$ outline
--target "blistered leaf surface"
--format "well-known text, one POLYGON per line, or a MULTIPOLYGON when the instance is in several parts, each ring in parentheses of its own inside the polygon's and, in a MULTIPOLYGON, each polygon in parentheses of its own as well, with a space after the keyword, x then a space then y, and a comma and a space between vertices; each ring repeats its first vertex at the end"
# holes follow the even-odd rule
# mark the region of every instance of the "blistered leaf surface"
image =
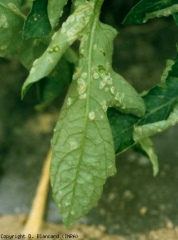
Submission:
POLYGON ((126 113, 131 113, 141 117, 144 113, 144 104, 142 99, 130 85, 119 75, 112 70, 111 62, 113 49, 112 42, 117 33, 113 28, 100 22, 97 14, 93 15, 91 14, 88 27, 80 35, 81 40, 79 54, 79 61, 73 76, 73 80, 61 111, 59 120, 56 127, 52 141, 52 145, 53 153, 51 167, 51 180, 54 197, 65 224, 67 227, 86 214, 97 202, 102 192, 103 186, 107 178, 115 173, 115 156, 113 139, 111 130, 106 113, 109 106, 113 106, 126 113))
POLYGON ((92 13, 93 9, 92 4, 84 4, 79 7, 79 9, 69 16, 69 18, 63 23, 62 28, 55 32, 50 43, 48 47, 41 57, 35 60, 32 67, 30 71, 30 73, 23 86, 22 91, 22 96, 23 98, 25 94, 29 88, 33 83, 38 81, 44 77, 49 75, 54 68, 57 64, 63 54, 70 45, 78 38, 80 33, 83 29, 87 25, 89 20, 88 16, 92 13), (81 12, 81 14, 78 13, 78 11, 81 12))

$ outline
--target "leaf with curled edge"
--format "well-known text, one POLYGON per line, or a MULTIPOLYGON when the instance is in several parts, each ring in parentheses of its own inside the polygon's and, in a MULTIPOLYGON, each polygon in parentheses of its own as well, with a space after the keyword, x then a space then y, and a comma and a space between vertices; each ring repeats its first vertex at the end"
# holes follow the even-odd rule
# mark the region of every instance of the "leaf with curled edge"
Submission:
POLYGON ((178 123, 178 105, 175 105, 174 109, 173 110, 170 114, 168 118, 165 120, 155 122, 137 126, 134 127, 133 136, 134 141, 138 142, 139 141, 146 138, 154 135, 157 133, 161 132, 178 123))
POLYGON ((115 156, 113 138, 106 112, 109 106, 114 106, 122 111, 127 112, 141 116, 144 114, 144 104, 141 98, 131 86, 119 75, 114 72, 111 65, 113 49, 113 45, 111 44, 117 33, 112 27, 101 23, 98 19, 98 14, 93 14, 90 19, 90 23, 80 36, 81 40, 79 52, 79 61, 73 76, 73 80, 61 111, 59 120, 54 131, 54 135, 52 141, 52 148, 53 152, 51 166, 51 181, 54 198, 66 226, 70 225, 83 216, 96 204, 103 190, 103 185, 108 177, 113 175, 116 171, 115 166, 115 156))
POLYGON ((178 123, 178 105, 176 105, 168 118, 168 119, 160 121, 153 123, 147 124, 140 126, 136 126, 134 127, 133 136, 134 141, 139 143, 143 149, 148 155, 151 161, 153 166, 153 170, 154 176, 157 174, 159 169, 157 157, 155 153, 154 154, 154 149, 150 139, 148 137, 155 135, 157 133, 161 132, 178 123))
POLYGON ((154 150, 153 144, 151 140, 149 138, 145 138, 141 140, 139 140, 140 147, 141 145, 142 151, 143 149, 148 156, 152 164, 153 168, 153 175, 156 176, 159 170, 159 165, 157 156, 154 150))
POLYGON ((175 16, 175 22, 178 11, 178 5, 177 1, 171 0, 142 0, 137 4, 135 5, 127 15, 124 20, 123 23, 126 24, 139 24, 147 22, 150 19, 158 17, 166 17, 172 14, 174 18, 174 14, 175 16))
MULTIPOLYGON (((34 107, 38 110, 43 109, 49 105, 56 98, 62 95, 66 92, 67 88, 70 83, 72 79, 73 70, 77 60, 77 55, 73 49, 69 48, 68 48, 55 67, 49 75, 37 83, 37 89, 39 104, 34 107)), ((46 49, 47 47, 48 46, 41 41, 36 39, 27 39, 29 40, 24 40, 24 42, 23 46, 19 52, 18 51, 18 56, 22 64, 28 69, 30 69, 35 59, 36 59, 41 56, 41 55, 46 49)))
POLYGON ((23 25, 24 19, 25 19, 23 15, 20 11, 20 4, 18 0, 5 0, 0 2, 0 57, 6 57, 17 53, 17 52, 21 47, 22 43, 21 30, 23 25))
MULTIPOLYGON (((142 144, 142 141, 155 134, 165 130, 173 125, 177 123, 177 113, 178 91, 178 57, 176 57, 174 61, 170 60, 167 61, 167 65, 163 73, 160 83, 145 94, 143 98, 146 108, 146 112, 144 116, 140 118, 129 114, 126 115, 112 108, 108 109, 108 112, 107 112, 109 120, 111 126, 114 139, 115 150, 116 154, 118 154, 126 150, 135 144, 139 143, 142 144)), ((148 148, 147 146, 151 144, 146 144, 144 151, 145 150, 151 149, 152 152, 146 151, 148 156, 151 157, 153 164, 154 170, 154 174, 156 174, 158 169, 158 164, 154 152, 153 146, 148 148)))
POLYGON ((88 16, 92 14, 93 10, 93 3, 88 2, 90 3, 85 3, 81 5, 80 5, 78 9, 74 9, 74 11, 63 24, 61 28, 56 32, 55 32, 49 45, 44 53, 39 58, 34 61, 29 75, 23 85, 22 90, 22 99, 32 84, 49 75, 54 68, 57 64, 61 57, 64 53, 69 47, 79 36, 81 32, 87 25, 89 20, 88 16))

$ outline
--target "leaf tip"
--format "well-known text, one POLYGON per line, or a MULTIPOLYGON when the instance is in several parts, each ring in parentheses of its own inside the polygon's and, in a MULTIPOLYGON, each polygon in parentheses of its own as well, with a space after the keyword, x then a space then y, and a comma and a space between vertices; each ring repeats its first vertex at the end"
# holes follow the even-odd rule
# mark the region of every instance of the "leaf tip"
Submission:
POLYGON ((26 84, 26 82, 25 82, 22 87, 21 94, 21 100, 23 100, 28 90, 32 84, 26 84))
POLYGON ((159 171, 159 166, 157 165, 158 166, 154 166, 153 169, 153 176, 156 177, 159 171))
POLYGON ((21 100, 23 100, 25 95, 25 89, 22 88, 21 93, 21 100))

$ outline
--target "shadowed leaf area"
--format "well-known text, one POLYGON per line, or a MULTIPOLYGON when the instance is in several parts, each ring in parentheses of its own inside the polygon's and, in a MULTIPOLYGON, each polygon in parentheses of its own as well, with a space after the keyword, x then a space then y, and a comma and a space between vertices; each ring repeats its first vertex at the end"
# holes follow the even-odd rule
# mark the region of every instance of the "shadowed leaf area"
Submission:
POLYGON ((51 29, 50 23, 48 18, 47 7, 48 0, 34 0, 32 8, 24 24, 23 33, 23 37, 25 38, 29 38, 40 37, 46 35, 48 35, 51 29))
POLYGON ((37 105, 38 110, 39 109, 41 109, 46 106, 47 106, 56 98, 65 92, 65 90, 70 83, 72 78, 73 70, 74 66, 65 59, 65 57, 62 57, 57 65, 48 77, 44 78, 44 79, 37 83, 38 91, 39 105, 37 105))
POLYGON ((172 14, 177 24, 177 8, 178 4, 176 0, 165 0, 159 1, 161 0, 141 0, 138 4, 133 7, 129 13, 128 13, 123 22, 125 24, 139 24, 147 22, 150 19, 157 17, 166 17, 172 14))
POLYGON ((5 1, 0 1, 0 57, 6 57, 12 55, 13 55, 20 49, 22 44, 21 33, 20 29, 21 29, 23 25, 24 17, 20 11, 20 4, 18 0, 11 0, 13 1, 3 0, 5 1))

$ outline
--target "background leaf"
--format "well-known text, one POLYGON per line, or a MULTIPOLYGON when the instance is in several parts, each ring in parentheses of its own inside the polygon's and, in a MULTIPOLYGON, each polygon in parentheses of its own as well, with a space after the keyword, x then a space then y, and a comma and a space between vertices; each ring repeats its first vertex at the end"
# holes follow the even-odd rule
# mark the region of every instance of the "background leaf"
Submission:
POLYGON ((157 17, 169 16, 169 15, 173 14, 173 15, 177 13, 178 11, 178 5, 177 1, 173 0, 141 0, 138 4, 134 6, 130 12, 128 13, 123 22, 125 24, 139 24, 147 22, 150 19, 157 17))
POLYGON ((6 57, 9 55, 17 54, 15 53, 21 48, 22 42, 21 31, 23 24, 24 20, 24 16, 21 14, 20 9, 20 2, 17 0, 3 0, 5 1, 0 1, 0 57, 6 57))
POLYGON ((30 11, 24 24, 23 33, 23 37, 26 38, 31 38, 40 37, 46 35, 48 35, 51 29, 51 26, 48 17, 47 8, 48 0, 34 0, 31 11, 30 11))
POLYGON ((135 116, 130 114, 126 114, 122 113, 114 108, 109 108, 107 112, 108 117, 110 125, 112 129, 112 132, 114 140, 115 153, 117 154, 126 150, 126 149, 131 147, 134 143, 133 136, 132 138, 133 129, 134 125, 138 123, 139 118, 135 116))
MULTIPOLYGON (((170 126, 174 123, 175 119, 171 120, 170 121, 169 117, 173 116, 171 115, 177 103, 178 99, 178 74, 177 76, 178 68, 178 58, 176 58, 173 65, 171 60, 169 67, 166 67, 170 70, 166 70, 167 74, 164 72, 163 82, 149 91, 143 98, 146 108, 146 115, 142 118, 138 118, 135 116, 130 115, 126 115, 112 108, 108 110, 108 116, 112 130, 114 138, 115 146, 115 152, 119 153, 125 150, 131 146, 136 143, 134 137, 133 139, 133 134, 134 128, 142 126, 151 126, 156 130, 151 132, 149 129, 148 131, 150 134, 145 134, 142 132, 142 140, 143 139, 156 133, 162 131, 170 126)), ((141 139, 140 137, 137 141, 141 139)))

